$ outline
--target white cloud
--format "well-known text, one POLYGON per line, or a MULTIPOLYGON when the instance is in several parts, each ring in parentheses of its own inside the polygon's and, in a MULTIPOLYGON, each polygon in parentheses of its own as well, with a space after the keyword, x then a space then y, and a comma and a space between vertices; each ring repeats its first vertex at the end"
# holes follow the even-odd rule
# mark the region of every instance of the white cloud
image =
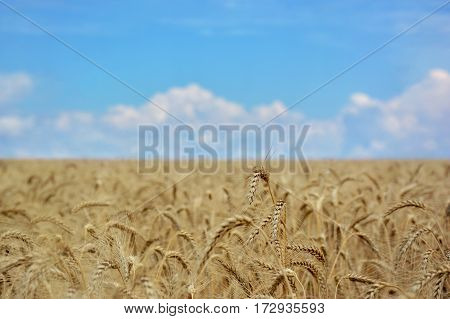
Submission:
POLYGON ((26 93, 32 88, 33 82, 31 78, 28 74, 24 73, 13 73, 9 74, 0 74, 0 104, 11 101, 11 100, 22 97, 26 93))
POLYGON ((135 108, 131 106, 123 105, 117 105, 112 107, 104 117, 104 120, 111 125, 117 128, 122 129, 126 128, 135 127, 139 124, 149 120, 151 113, 149 113, 147 107, 135 108))
POLYGON ((196 84, 190 84, 189 86, 173 88, 164 93, 156 94, 152 99, 155 103, 164 107, 170 112, 188 123, 192 121, 214 121, 218 118, 222 121, 237 119, 238 117, 243 115, 245 111, 241 105, 224 99, 224 98, 215 95, 210 91, 196 84))
MULTIPOLYGON (((169 89, 167 92, 156 94, 150 98, 153 102, 174 116, 186 123, 193 125, 205 123, 234 123, 238 124, 259 123, 269 120, 286 109, 285 105, 280 101, 275 101, 269 104, 258 106, 248 111, 240 104, 227 100, 196 84, 191 84, 184 87, 177 87, 169 89)), ((121 105, 114 106, 110 108, 103 118, 105 122, 119 129, 125 129, 134 128, 139 124, 159 124, 174 121, 170 116, 149 102, 141 106, 121 105)), ((296 119, 300 118, 297 113, 296 119)))
POLYGON ((369 108, 375 107, 378 103, 379 102, 375 100, 370 97, 366 94, 364 93, 359 92, 352 94, 350 98, 350 105, 348 106, 344 109, 344 113, 357 114, 361 111, 362 111, 369 108))
POLYGON ((359 93, 351 96, 350 105, 342 112, 341 117, 344 121, 349 134, 357 135, 359 139, 365 140, 365 146, 359 145, 356 149, 356 153, 370 155, 415 153, 419 156, 438 149, 439 146, 446 150, 449 146, 450 127, 447 122, 450 117, 450 75, 446 70, 436 69, 430 71, 424 79, 406 89, 399 95, 387 100, 380 100, 374 99, 363 93, 359 93), (373 144, 373 140, 378 140, 378 144, 373 144))
POLYGON ((21 134, 26 130, 32 127, 33 123, 33 119, 31 118, 25 118, 14 116, 2 116, 4 117, 0 117, 0 135, 12 136, 16 136, 21 134))
POLYGON ((263 105, 259 106, 254 109, 254 113, 256 113, 257 118, 264 121, 268 121, 272 119, 280 114, 284 113, 286 111, 286 107, 282 102, 277 100, 268 105, 263 105))
POLYGON ((428 135, 432 135, 442 130, 448 131, 448 122, 447 120, 450 116, 450 75, 447 71, 437 69, 429 72, 428 76, 423 80, 407 89, 400 96, 379 104, 382 114, 382 125, 385 130, 398 137, 405 137, 411 134, 420 133, 428 135))
POLYGON ((91 114, 87 112, 78 112, 74 111, 76 112, 67 112, 61 113, 58 117, 55 122, 55 127, 59 130, 65 131, 79 125, 88 125, 92 123, 94 119, 92 114, 91 114))

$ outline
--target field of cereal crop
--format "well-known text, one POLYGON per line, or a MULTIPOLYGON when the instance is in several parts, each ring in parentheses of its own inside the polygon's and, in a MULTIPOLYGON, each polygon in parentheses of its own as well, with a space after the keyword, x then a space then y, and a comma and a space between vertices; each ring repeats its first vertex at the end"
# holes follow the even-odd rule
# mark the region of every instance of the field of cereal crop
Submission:
POLYGON ((210 175, 195 173, 189 175, 157 173, 146 175, 138 174, 134 161, 30 161, 2 160, 0 166, 0 298, 338 298, 448 298, 450 263, 449 237, 450 223, 450 162, 443 161, 312 161, 310 174, 296 173, 271 173, 263 167, 256 167, 253 173, 237 172, 231 175, 222 170, 210 175))

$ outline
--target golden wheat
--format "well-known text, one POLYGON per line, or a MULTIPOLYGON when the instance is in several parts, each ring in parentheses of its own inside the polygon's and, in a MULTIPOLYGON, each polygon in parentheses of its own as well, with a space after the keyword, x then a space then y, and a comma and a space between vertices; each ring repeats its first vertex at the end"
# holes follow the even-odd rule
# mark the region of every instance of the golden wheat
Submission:
POLYGON ((236 161, 234 174, 227 174, 227 163, 220 163, 218 171, 211 175, 196 173, 177 185, 173 185, 181 176, 174 172, 169 174, 162 169, 150 175, 138 175, 133 161, 84 161, 0 161, 2 172, 0 176, 0 298, 333 298, 449 298, 450 236, 450 165, 448 161, 312 161, 310 175, 290 171, 272 172, 262 166, 255 167, 248 180, 236 161))

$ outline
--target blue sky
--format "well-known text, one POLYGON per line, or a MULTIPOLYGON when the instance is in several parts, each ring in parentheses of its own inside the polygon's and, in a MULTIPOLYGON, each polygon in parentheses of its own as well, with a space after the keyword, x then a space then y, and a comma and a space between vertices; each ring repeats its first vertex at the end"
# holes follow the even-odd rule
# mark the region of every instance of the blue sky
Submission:
MULTIPOLYGON (((21 1, 3 0, 59 37, 189 124, 218 123, 225 118, 230 122, 262 124, 371 50, 406 28, 444 2, 435 0, 375 1, 120 1, 21 1)), ((450 113, 450 4, 433 16, 313 96, 291 110, 277 121, 280 125, 311 123, 312 130, 304 152, 312 157, 407 157, 450 157, 450 132, 444 120, 450 113)), ((136 125, 141 122, 161 125, 170 121, 140 97, 81 58, 0 3, 0 157, 128 157, 136 155, 136 125)))

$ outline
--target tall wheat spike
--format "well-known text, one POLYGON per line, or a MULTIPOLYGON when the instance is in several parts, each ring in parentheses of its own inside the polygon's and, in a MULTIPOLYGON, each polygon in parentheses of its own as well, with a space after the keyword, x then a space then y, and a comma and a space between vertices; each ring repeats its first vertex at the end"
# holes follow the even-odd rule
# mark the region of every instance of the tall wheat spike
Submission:
POLYGON ((276 204, 272 217, 272 228, 271 239, 280 260, 282 259, 282 247, 280 243, 279 234, 280 223, 281 215, 282 211, 285 206, 285 202, 283 200, 279 200, 276 204))
POLYGON ((247 197, 250 205, 251 204, 255 201, 254 200, 258 182, 261 175, 261 172, 257 171, 254 171, 252 176, 250 180, 249 189, 247 197))

